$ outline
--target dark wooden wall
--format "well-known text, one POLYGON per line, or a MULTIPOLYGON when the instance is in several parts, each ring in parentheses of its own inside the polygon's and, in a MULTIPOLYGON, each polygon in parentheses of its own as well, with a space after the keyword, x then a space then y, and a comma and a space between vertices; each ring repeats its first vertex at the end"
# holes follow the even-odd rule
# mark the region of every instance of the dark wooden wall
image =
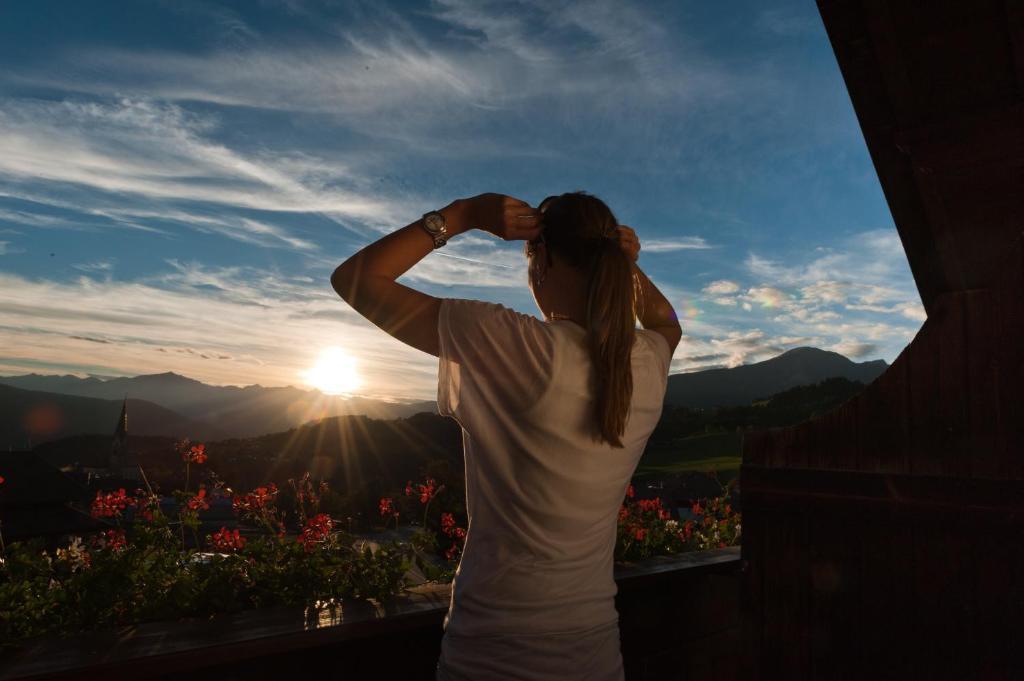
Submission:
POLYGON ((918 334, 884 374, 857 397, 834 412, 799 426, 751 434, 745 440, 741 486, 744 497, 744 675, 751 679, 1024 679, 1024 240, 1024 3, 1013 0, 891 0, 819 0, 818 5, 929 317, 918 334))

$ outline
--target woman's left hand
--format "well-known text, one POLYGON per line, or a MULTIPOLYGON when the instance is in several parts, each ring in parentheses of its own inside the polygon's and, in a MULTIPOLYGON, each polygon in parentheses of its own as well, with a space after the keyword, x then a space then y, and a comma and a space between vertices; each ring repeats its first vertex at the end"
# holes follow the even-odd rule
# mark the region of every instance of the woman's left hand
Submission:
POLYGON ((617 228, 619 235, 619 242, 622 249, 630 259, 631 261, 636 262, 641 248, 639 238, 636 233, 632 228, 625 225, 618 225, 617 228))
POLYGON ((542 213, 537 209, 532 207, 526 202, 510 196, 496 193, 485 193, 465 200, 465 218, 468 226, 486 231, 504 240, 532 240, 540 234, 542 227, 541 223, 542 213))

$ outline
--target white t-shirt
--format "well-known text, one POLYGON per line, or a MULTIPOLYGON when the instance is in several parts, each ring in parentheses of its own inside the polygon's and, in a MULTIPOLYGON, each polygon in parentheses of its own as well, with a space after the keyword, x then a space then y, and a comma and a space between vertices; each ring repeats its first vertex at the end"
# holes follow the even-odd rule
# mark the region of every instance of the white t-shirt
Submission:
MULTIPOLYGON (((554 678, 555 669, 530 671, 528 658, 506 657, 517 669, 494 670, 494 658, 473 660, 485 653, 480 637, 501 637, 505 645, 515 637, 562 637, 566 640, 607 640, 609 630, 617 634, 618 614, 614 605, 613 559, 618 509, 647 441, 661 415, 670 361, 670 347, 659 333, 638 329, 632 352, 633 395, 621 449, 598 440, 594 406, 596 383, 583 328, 570 320, 546 322, 498 304, 464 299, 442 299, 439 317, 438 413, 455 418, 463 428, 468 524, 463 554, 454 577, 452 599, 445 621, 444 661, 454 678, 458 669, 476 679, 486 663, 494 678, 554 678)), ((575 646, 565 669, 578 671, 594 664, 593 656, 612 654, 575 646)))

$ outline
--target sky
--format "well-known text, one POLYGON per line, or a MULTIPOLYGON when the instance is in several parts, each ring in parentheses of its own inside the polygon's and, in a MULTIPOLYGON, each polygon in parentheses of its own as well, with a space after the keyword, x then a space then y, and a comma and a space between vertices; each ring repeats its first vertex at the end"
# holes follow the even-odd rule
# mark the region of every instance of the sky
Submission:
MULTIPOLYGON (((340 2, 291 0, 87 2, 0 2, 0 372, 124 376, 172 371, 216 385, 308 386, 325 352, 358 373, 357 394, 398 401, 435 397, 438 360, 386 336, 337 298, 328 281, 333 268, 361 247, 456 199, 487 192, 506 193, 535 205, 547 195, 583 189, 603 199, 643 242, 639 264, 676 307, 684 335, 671 363, 673 373, 755 362, 807 344, 860 360, 895 358, 922 325, 924 310, 814 2, 463 0, 340 2)), ((521 244, 470 231, 430 254, 399 281, 437 296, 482 299, 540 316, 529 292, 521 244)))

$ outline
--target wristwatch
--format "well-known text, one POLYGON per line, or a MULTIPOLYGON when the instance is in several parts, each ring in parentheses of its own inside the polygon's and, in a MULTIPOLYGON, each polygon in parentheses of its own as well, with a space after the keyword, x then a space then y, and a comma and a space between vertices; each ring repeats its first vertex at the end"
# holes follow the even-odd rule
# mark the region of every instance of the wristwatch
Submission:
POLYGON ((439 248, 445 245, 447 241, 447 230, 446 221, 442 213, 435 211, 431 211, 423 214, 422 224, 425 230, 434 239, 434 249, 439 248))

